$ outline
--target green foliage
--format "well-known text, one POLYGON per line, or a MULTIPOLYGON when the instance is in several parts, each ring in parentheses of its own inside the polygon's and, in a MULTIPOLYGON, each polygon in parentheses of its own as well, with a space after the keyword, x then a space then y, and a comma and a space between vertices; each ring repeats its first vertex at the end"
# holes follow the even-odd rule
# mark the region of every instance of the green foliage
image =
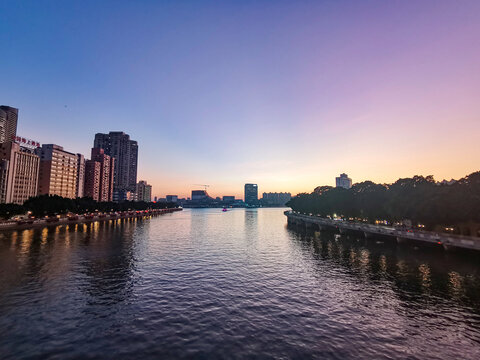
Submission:
POLYGON ((453 225, 463 222, 473 221, 480 222, 480 171, 469 175, 451 185, 435 183, 433 176, 415 176, 411 178, 399 179, 395 183, 387 185, 378 184, 368 181, 356 184, 351 189, 335 188, 326 186, 318 187, 310 194, 302 193, 291 199, 287 205, 296 211, 315 214, 323 217, 337 215, 346 218, 354 218, 365 219, 372 223, 376 220, 386 220, 392 222, 408 219, 415 223, 422 223, 430 230, 436 225, 453 225))
POLYGON ((0 204, 0 217, 7 219, 20 214, 25 214, 29 211, 36 217, 41 217, 49 215, 65 214, 69 212, 80 214, 98 211, 102 212, 113 211, 141 210, 152 209, 172 208, 177 206, 172 203, 152 203, 127 201, 118 203, 112 202, 96 202, 89 198, 83 198, 71 199, 65 198, 55 195, 42 195, 37 197, 31 198, 22 205, 10 204, 0 204))

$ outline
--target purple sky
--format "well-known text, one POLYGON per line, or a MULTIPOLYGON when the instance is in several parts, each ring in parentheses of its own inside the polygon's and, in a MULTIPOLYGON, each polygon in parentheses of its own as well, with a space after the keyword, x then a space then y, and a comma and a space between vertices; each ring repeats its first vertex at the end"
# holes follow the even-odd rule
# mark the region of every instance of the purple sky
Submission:
POLYGON ((2 45, 0 103, 20 108, 19 134, 45 143, 56 143, 71 151, 89 155, 95 133, 122 130, 139 142, 139 178, 154 184, 154 195, 177 194, 187 196, 196 183, 209 184, 211 195, 242 195, 244 182, 257 182, 261 191, 310 191, 317 185, 332 184, 339 172, 346 172, 356 181, 390 182, 402 177, 433 174, 438 179, 458 177, 480 169, 480 147, 477 139, 480 128, 480 1, 121 1, 3 1, 0 5, 0 41, 2 45))

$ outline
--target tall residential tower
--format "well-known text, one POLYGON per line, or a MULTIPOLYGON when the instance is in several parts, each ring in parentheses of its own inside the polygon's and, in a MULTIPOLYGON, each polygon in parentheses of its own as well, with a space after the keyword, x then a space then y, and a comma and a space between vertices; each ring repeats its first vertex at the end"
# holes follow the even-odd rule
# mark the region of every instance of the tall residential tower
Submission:
POLYGON ((104 149, 104 153, 114 158, 115 159, 114 176, 114 200, 121 200, 121 194, 128 192, 135 192, 137 183, 137 172, 138 150, 138 145, 136 141, 130 140, 130 136, 122 132, 111 132, 108 134, 98 133, 95 135, 94 148, 99 148, 104 149))
POLYGON ((13 141, 16 135, 17 127, 18 113, 18 109, 8 106, 2 105, 0 108, 0 144, 9 141, 13 141))

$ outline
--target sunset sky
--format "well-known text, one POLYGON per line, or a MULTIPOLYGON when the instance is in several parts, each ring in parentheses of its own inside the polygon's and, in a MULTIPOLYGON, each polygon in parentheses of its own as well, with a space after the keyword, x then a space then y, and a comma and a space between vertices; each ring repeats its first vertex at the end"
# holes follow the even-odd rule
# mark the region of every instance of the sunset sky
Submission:
POLYGON ((55 143, 70 151, 89 155, 96 132, 124 131, 139 143, 139 179, 152 183, 154 195, 176 194, 188 197, 195 184, 210 184, 209 193, 214 196, 229 195, 243 196, 243 185, 247 182, 258 183, 260 192, 288 191, 294 193, 313 190, 317 185, 333 185, 335 176, 344 171, 355 181, 393 182, 400 177, 432 174, 437 180, 457 178, 480 169, 480 1, 118 1, 11 1, 0 2, 0 75, 0 104, 19 108, 18 134, 45 143, 55 143))

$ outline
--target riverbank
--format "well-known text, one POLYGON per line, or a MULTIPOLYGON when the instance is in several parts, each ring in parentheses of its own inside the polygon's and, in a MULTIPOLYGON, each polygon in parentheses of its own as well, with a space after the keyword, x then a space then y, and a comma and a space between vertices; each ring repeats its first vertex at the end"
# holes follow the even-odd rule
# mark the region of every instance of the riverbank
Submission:
POLYGON ((446 250, 453 248, 457 248, 480 251, 480 238, 450 234, 422 231, 410 229, 400 229, 393 227, 346 221, 333 220, 310 215, 306 215, 290 211, 283 212, 287 217, 289 225, 293 225, 314 230, 321 231, 332 229, 344 234, 351 232, 360 234, 367 238, 376 236, 387 237, 399 243, 411 241, 443 247, 446 250))
POLYGON ((181 208, 172 208, 168 209, 155 209, 139 211, 131 211, 107 213, 72 215, 64 217, 53 217, 42 219, 33 220, 11 221, 0 223, 0 231, 29 229, 62 225, 75 224, 79 224, 95 222, 101 222, 113 220, 136 218, 143 218, 154 217, 169 213, 184 210, 181 208))

